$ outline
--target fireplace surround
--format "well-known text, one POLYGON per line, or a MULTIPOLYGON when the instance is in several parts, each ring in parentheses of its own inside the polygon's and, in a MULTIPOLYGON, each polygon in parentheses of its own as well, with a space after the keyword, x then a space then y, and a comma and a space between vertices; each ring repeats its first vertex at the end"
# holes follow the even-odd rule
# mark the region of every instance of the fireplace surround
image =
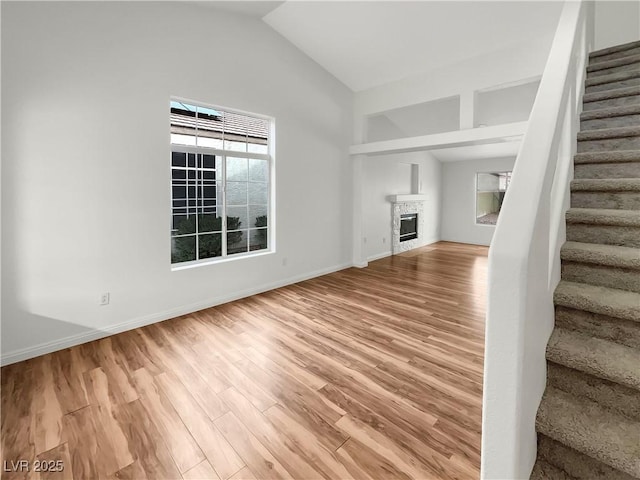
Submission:
MULTIPOLYGON (((394 198, 392 201, 392 254, 404 252, 423 245, 424 229, 424 201, 420 199, 394 198), (405 237, 408 234, 404 231, 403 216, 407 219, 410 217, 415 217, 415 236, 409 235, 405 237)), ((417 195, 407 195, 403 197, 422 197, 417 195)))

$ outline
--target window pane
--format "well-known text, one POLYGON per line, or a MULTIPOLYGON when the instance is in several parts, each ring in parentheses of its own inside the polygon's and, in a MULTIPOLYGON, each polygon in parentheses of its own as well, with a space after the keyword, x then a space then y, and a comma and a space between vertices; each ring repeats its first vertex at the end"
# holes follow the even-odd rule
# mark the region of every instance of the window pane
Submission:
POLYGON ((243 228, 247 228, 250 226, 248 222, 247 210, 247 206, 231 206, 227 208, 228 226, 227 230, 231 230, 243 228))
POLYGON ((493 172, 491 173, 478 173, 476 179, 476 223, 486 225, 495 225, 500 211, 509 182, 511 172, 493 172))
POLYGON ((204 185, 210 185, 215 184, 216 176, 217 171, 213 171, 205 170, 200 172, 202 181, 204 185))
POLYGON ((202 167, 206 169, 215 169, 216 167, 216 157, 213 155, 202 155, 202 158, 203 162, 202 167))
POLYGON ((261 228, 259 229, 254 229, 250 230, 250 251, 261 250, 267 248, 267 244, 268 232, 267 228, 261 228))
POLYGON ((182 199, 186 199, 187 187, 183 185, 182 186, 178 185, 173 185, 172 188, 172 198, 175 200, 182 199))
POLYGON ((265 144, 248 143, 248 152, 251 153, 268 154, 268 146, 265 144))
POLYGON ((222 217, 217 216, 215 207, 211 209, 205 209, 201 211, 198 215, 198 231, 203 233, 210 232, 220 232, 222 229, 222 217))
POLYGON ((227 150, 235 151, 240 152, 247 152, 247 143, 245 142, 233 140, 224 140, 224 149, 227 150))
POLYGON ((249 159, 249 180, 251 181, 264 182, 268 181, 268 160, 249 159))
POLYGON ((171 143, 173 144, 184 145, 188 145, 192 146, 195 145, 196 140, 194 135, 174 134, 172 132, 171 137, 171 143))
POLYGON ((186 167, 186 153, 180 152, 172 152, 172 166, 175 167, 186 167))
POLYGON ((198 236, 199 244, 199 259, 211 258, 221 256, 222 252, 222 233, 217 233, 213 234, 200 235, 198 236))
POLYGON ((227 157, 227 167, 226 176, 228 181, 246 181, 247 179, 248 164, 246 158, 227 157))
POLYGON ((200 188, 200 189, 202 197, 200 197, 204 200, 217 200, 218 190, 215 185, 205 185, 200 188))
POLYGON ((171 238, 171 263, 179 263, 189 261, 196 260, 196 240, 195 236, 189 236, 187 237, 171 238))
POLYGON ((267 183, 249 183, 249 204, 257 204, 264 205, 268 204, 267 187, 267 183))
POLYGON ((172 184, 175 185, 186 185, 186 180, 187 174, 186 170, 182 170, 174 169, 172 171, 172 184))
POLYGON ((203 147, 213 148, 218 149, 223 149, 223 143, 222 139, 216 138, 211 138, 200 136, 197 139, 197 145, 203 147))
POLYGON ((247 182, 227 182, 227 195, 226 197, 228 205, 247 205, 247 182))
POLYGON ((185 208, 181 208, 179 209, 174 209, 173 222, 173 229, 175 235, 183 235, 188 234, 195 233, 195 215, 186 213, 185 208))
POLYGON ((227 216, 227 228, 226 226, 227 231, 236 230, 238 230, 242 228, 248 228, 245 226, 241 226, 240 222, 240 218, 236 216, 227 216))
POLYGON ((227 254, 231 255, 233 254, 244 253, 248 251, 247 230, 239 230, 241 231, 229 232, 227 234, 227 254))
POLYGON ((264 227, 268 225, 267 219, 267 215, 268 207, 265 205, 249 205, 249 227, 264 227))

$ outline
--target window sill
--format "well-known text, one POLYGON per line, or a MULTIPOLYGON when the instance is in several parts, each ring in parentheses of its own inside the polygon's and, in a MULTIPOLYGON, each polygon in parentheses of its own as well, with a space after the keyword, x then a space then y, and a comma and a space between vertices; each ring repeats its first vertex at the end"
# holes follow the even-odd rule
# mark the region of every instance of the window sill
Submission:
POLYGON ((231 262, 242 259, 254 258, 274 254, 275 250, 267 250, 262 252, 256 253, 239 254, 231 257, 210 259, 191 262, 183 264, 171 265, 171 271, 174 272, 205 266, 214 265, 231 262))

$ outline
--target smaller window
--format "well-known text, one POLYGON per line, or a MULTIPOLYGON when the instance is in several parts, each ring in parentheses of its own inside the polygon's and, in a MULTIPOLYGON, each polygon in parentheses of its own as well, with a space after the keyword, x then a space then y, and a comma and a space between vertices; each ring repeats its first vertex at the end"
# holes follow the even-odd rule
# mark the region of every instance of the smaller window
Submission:
POLYGON ((510 182, 512 172, 507 172, 477 173, 476 180, 476 224, 487 225, 495 225, 507 190, 510 182))

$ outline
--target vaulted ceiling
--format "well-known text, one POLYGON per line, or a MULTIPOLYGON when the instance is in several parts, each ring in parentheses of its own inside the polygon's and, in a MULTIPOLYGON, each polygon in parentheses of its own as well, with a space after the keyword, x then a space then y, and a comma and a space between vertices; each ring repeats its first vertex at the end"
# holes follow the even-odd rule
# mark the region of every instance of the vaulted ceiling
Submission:
POLYGON ((407 1, 401 0, 341 1, 240 1, 208 1, 196 2, 204 6, 261 19, 355 92, 447 66, 478 56, 534 41, 539 38, 551 36, 555 29, 563 2, 558 0, 546 1, 491 1, 477 0, 455 1, 407 1))
POLYGON ((555 30, 563 2, 496 1, 286 1, 264 16, 263 20, 354 91, 358 91, 450 65, 478 56, 533 41, 539 38, 552 35, 555 30))

